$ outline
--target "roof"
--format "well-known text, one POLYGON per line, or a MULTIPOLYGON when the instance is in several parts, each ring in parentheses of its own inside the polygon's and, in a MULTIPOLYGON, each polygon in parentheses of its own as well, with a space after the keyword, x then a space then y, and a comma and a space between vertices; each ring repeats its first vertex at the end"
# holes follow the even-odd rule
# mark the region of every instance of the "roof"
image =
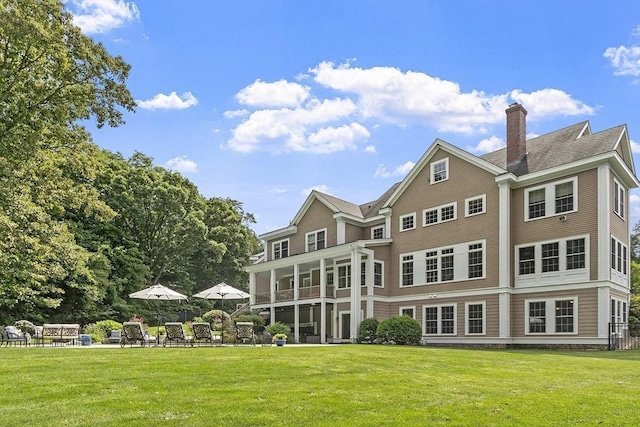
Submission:
POLYGON ((585 121, 574 125, 527 141, 527 152, 525 156, 520 162, 510 165, 506 165, 506 147, 479 157, 518 176, 540 171, 582 160, 615 150, 618 143, 626 128, 622 125, 593 134, 589 132, 589 123, 585 121))

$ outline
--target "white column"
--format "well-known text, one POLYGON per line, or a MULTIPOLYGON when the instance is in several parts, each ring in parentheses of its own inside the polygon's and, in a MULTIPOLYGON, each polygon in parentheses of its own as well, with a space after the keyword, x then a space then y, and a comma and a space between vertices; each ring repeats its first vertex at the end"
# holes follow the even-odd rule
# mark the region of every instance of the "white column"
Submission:
POLYGON ((326 278, 326 262, 325 258, 320 258, 320 297, 321 301, 320 324, 320 343, 326 343, 326 278))
POLYGON ((610 193, 610 170, 608 164, 598 166, 598 179, 597 198, 598 202, 597 209, 597 223, 598 243, 597 248, 598 258, 597 269, 598 267, 597 276, 599 281, 606 281, 610 280, 610 233, 609 229, 610 219, 610 209, 609 205, 611 196, 610 193))
POLYGON ((337 237, 336 235, 338 245, 343 244, 345 243, 346 239, 346 224, 344 219, 343 218, 339 218, 336 220, 337 224, 337 237))
POLYGON ((276 300, 276 278, 277 278, 275 269, 271 269, 270 274, 270 302, 275 304, 276 300))
POLYGON ((299 305, 297 304, 298 303, 294 304, 294 338, 296 343, 300 342, 299 331, 299 325, 300 321, 299 317, 300 317, 299 309, 299 305))
POLYGON ((598 314, 598 336, 601 338, 607 338, 609 333, 610 309, 611 304, 610 299, 610 288, 603 286, 598 288, 598 306, 597 310, 598 314))
POLYGON ((252 272, 249 276, 249 288, 250 300, 249 298, 250 305, 254 305, 256 302, 256 273, 252 272))
POLYGON ((354 245, 351 254, 351 293, 350 316, 350 341, 354 342, 357 335, 357 329, 361 321, 361 273, 361 263, 362 255, 358 250, 357 245, 354 245))
POLYGON ((511 295, 509 291, 504 291, 499 294, 499 338, 511 338, 510 329, 510 309, 511 295))
POLYGON ((510 204, 511 189, 508 182, 503 181, 499 183, 499 251, 498 260, 499 282, 499 287, 504 288, 510 287, 510 265, 511 255, 510 232, 511 213, 510 204))
POLYGON ((293 283, 294 289, 294 301, 297 301, 299 296, 298 294, 299 290, 299 264, 295 263, 297 264, 294 264, 294 279, 293 283))

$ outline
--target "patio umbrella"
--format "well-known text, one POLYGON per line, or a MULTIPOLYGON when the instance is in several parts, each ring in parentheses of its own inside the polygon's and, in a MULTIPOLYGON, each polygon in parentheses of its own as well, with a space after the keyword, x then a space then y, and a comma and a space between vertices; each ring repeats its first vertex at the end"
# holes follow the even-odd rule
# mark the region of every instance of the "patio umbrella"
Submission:
POLYGON ((159 306, 159 300, 186 300, 188 297, 160 284, 156 284, 148 288, 129 294, 130 298, 153 300, 157 300, 157 318, 158 336, 159 334, 160 315, 159 306))
MULTIPOLYGON (((249 294, 245 292, 227 284, 223 282, 210 288, 204 290, 193 295, 193 296, 198 298, 213 299, 221 299, 221 311, 224 311, 224 299, 243 299, 251 297, 249 294)), ((221 338, 223 343, 223 333, 221 338)))

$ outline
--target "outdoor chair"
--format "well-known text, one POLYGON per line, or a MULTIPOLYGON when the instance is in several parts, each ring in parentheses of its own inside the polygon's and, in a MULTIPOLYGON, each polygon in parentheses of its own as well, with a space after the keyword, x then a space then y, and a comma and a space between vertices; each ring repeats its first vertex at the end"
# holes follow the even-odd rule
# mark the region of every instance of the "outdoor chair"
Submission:
POLYGON ((165 324, 166 336, 162 344, 165 348, 168 344, 170 347, 172 342, 174 342, 177 344, 181 343, 185 346, 190 345, 193 347, 193 337, 185 334, 182 323, 178 322, 167 322, 165 324))
POLYGON ((22 346, 23 345, 28 346, 30 337, 29 338, 28 334, 24 334, 16 328, 11 326, 5 327, 0 327, 0 346, 18 345, 22 346))
POLYGON ((121 342, 122 334, 121 330, 111 330, 110 336, 109 336, 108 340, 109 344, 117 344, 121 342))
POLYGON ((124 322, 123 327, 122 336, 120 342, 121 347, 125 347, 126 344, 130 344, 131 347, 135 343, 140 343, 140 346, 143 347, 148 344, 155 344, 156 340, 156 336, 151 336, 145 333, 140 322, 124 322))
POLYGON ((254 331, 254 327, 253 322, 236 322, 235 337, 235 345, 246 343, 250 343, 255 346, 256 342, 256 339, 254 331))
POLYGON ((204 322, 196 322, 192 324, 193 333, 194 333, 193 339, 193 343, 198 343, 199 346, 203 343, 207 343, 212 346, 215 344, 221 344, 221 338, 219 335, 215 335, 211 328, 211 324, 204 322))

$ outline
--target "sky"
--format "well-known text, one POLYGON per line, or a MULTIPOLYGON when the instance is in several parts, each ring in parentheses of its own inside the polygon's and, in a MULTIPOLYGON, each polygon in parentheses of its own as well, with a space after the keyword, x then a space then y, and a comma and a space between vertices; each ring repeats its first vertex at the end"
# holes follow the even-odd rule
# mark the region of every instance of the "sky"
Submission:
MULTIPOLYGON (((401 181, 437 137, 479 156, 505 146, 505 108, 515 101, 527 108, 527 131, 529 139, 589 119, 593 133, 625 123, 629 130, 636 168, 640 168, 640 2, 636 0, 382 1, 66 0, 66 6, 83 32, 132 65, 127 85, 137 103, 136 113, 125 113, 126 124, 119 127, 98 129, 86 123, 96 145, 127 157, 138 151, 154 158, 154 164, 179 172, 195 184, 204 197, 230 198, 242 202, 245 211, 254 215, 258 223, 251 226, 258 235, 289 225, 313 188, 359 205, 376 199, 396 182, 401 181)), ((640 220, 640 189, 630 193, 631 227, 640 220)))

